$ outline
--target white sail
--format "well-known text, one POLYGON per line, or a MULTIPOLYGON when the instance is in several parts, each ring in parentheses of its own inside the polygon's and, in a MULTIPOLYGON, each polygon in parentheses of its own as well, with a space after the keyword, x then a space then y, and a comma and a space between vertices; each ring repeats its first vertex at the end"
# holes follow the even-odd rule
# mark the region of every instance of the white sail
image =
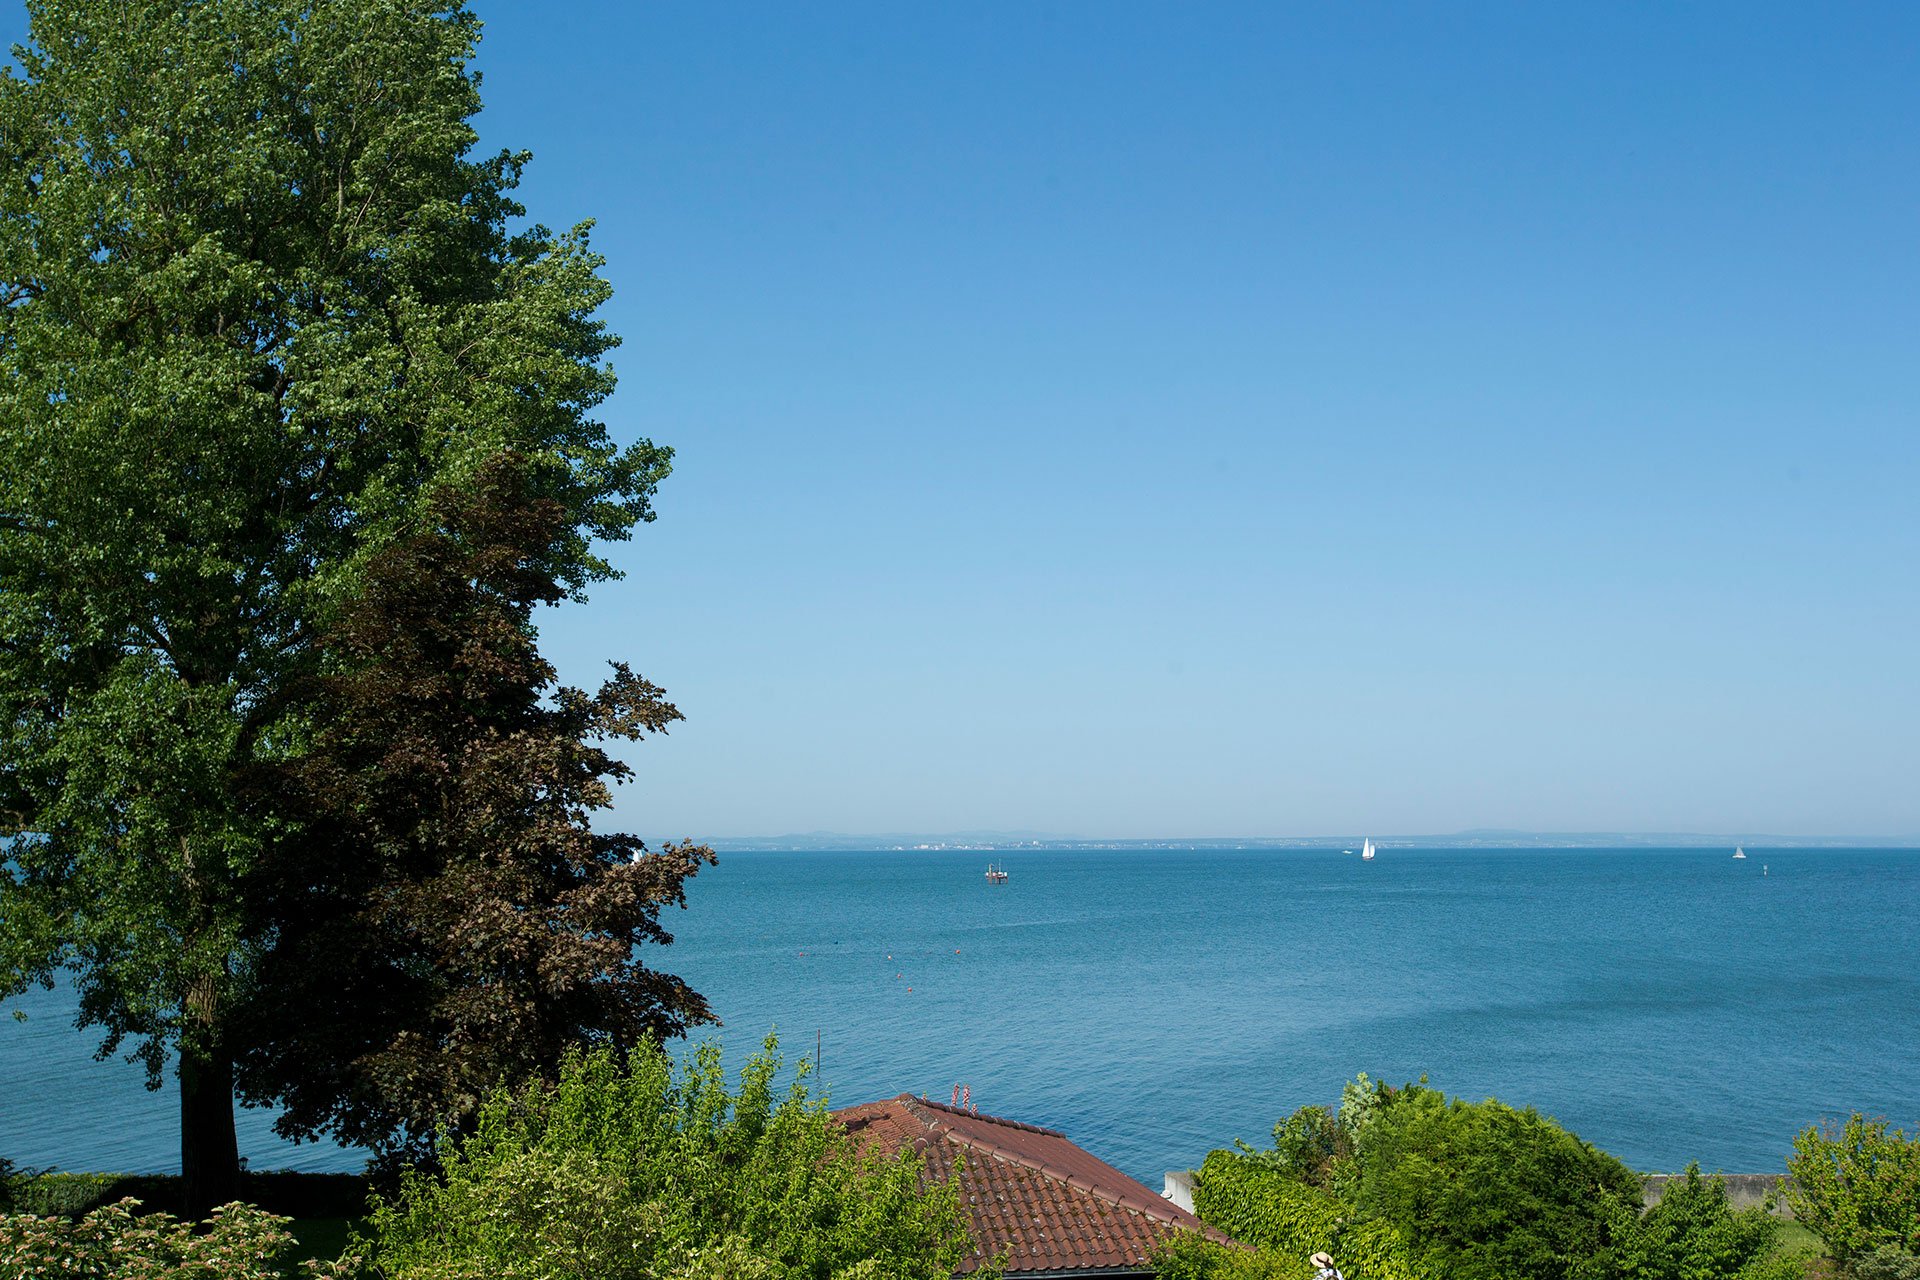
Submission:
POLYGON ((1361 856, 1363 860, 1373 860, 1375 857, 1375 849, 1369 837, 1364 841, 1361 856))

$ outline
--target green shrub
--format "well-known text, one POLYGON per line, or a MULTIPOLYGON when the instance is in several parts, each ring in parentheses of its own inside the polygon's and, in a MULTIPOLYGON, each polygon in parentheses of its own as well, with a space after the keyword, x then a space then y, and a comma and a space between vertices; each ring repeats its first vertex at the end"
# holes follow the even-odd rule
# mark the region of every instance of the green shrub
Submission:
POLYGON ((1443 1273, 1429 1271, 1416 1262, 1401 1235, 1387 1222, 1357 1218, 1351 1206, 1331 1192, 1306 1185, 1268 1163, 1232 1152, 1215 1151, 1205 1159, 1195 1183, 1195 1210, 1202 1220, 1243 1242, 1284 1259, 1303 1258, 1325 1249, 1347 1275, 1372 1280, 1439 1280, 1443 1273))
MULTIPOLYGON (((1337 1115, 1339 1125, 1350 1149, 1357 1152, 1364 1143, 1367 1130, 1383 1108, 1390 1103, 1397 1092, 1382 1082, 1372 1081, 1365 1072, 1360 1072, 1353 1081, 1343 1084, 1337 1115)), ((1427 1077, 1421 1076, 1420 1084, 1424 1085, 1427 1077)))
POLYGON ((1721 1177, 1702 1178, 1697 1164, 1688 1166, 1684 1180, 1669 1181, 1658 1204, 1636 1219, 1629 1211, 1617 1230, 1613 1265, 1620 1280, 1699 1280, 1750 1276, 1750 1270, 1770 1258, 1780 1233, 1779 1223, 1763 1209, 1734 1210, 1728 1202, 1721 1177))
POLYGON ((1332 1112, 1322 1106, 1303 1106, 1276 1125, 1273 1131, 1274 1146, 1270 1152, 1255 1152, 1241 1144, 1243 1152, 1310 1186, 1327 1188, 1334 1183, 1337 1169, 1352 1157, 1352 1146, 1348 1136, 1332 1112))
POLYGON ((1827 1269, 1831 1263, 1816 1251, 1810 1252, 1804 1249, 1784 1248, 1748 1264, 1737 1273, 1735 1280, 1827 1280, 1833 1273, 1827 1269))
MULTIPOLYGON (((150 1210, 178 1214, 182 1209, 181 1180, 178 1175, 40 1172, 16 1175, 13 1181, 13 1208, 18 1212, 45 1216, 79 1217, 95 1209, 131 1197, 150 1210)), ((364 1176, 283 1171, 252 1171, 241 1174, 239 1199, 275 1214, 295 1219, 359 1217, 365 1210, 370 1185, 364 1176)))
POLYGON ((772 1090, 779 1062, 772 1040, 743 1070, 738 1095, 728 1093, 717 1046, 703 1045, 680 1073, 657 1047, 642 1047, 623 1063, 607 1050, 569 1056, 556 1083, 497 1093, 482 1106, 472 1135, 440 1145, 441 1177, 407 1173, 397 1196, 376 1200, 369 1228, 372 1260, 389 1278, 591 1280, 946 1280, 969 1249, 957 1194, 949 1184, 922 1186, 918 1161, 861 1153, 800 1081, 781 1099, 772 1090))
POLYGON ((1202 1219, 1279 1256, 1300 1257, 1324 1247, 1355 1280, 1424 1276, 1447 1280, 1803 1280, 1813 1259, 1781 1245, 1783 1226, 1761 1209, 1734 1211, 1719 1178, 1702 1178, 1696 1166, 1669 1185, 1659 1206, 1642 1215, 1642 1180, 1618 1161, 1536 1113, 1491 1101, 1467 1104, 1420 1083, 1393 1089, 1361 1075, 1344 1086, 1337 1114, 1320 1107, 1301 1107, 1275 1127, 1271 1151, 1215 1152, 1203 1166, 1194 1193, 1202 1219))
POLYGON ((1358 1209, 1395 1225, 1432 1272, 1456 1280, 1613 1280, 1607 1259, 1626 1208, 1636 1213, 1641 1203, 1641 1180, 1617 1160, 1582 1141, 1532 1109, 1517 1110, 1493 1100, 1473 1105, 1417 1085, 1397 1092, 1369 1123, 1357 1158, 1360 1166, 1358 1209))
POLYGON ((1854 1257, 1848 1269, 1850 1280, 1920 1280, 1920 1256, 1894 1246, 1882 1245, 1867 1253, 1854 1257))
POLYGON ((218 1208, 200 1231, 163 1213, 135 1216, 139 1201, 127 1198, 74 1219, 60 1216, 9 1215, 0 1218, 0 1277, 32 1277, 36 1280, 90 1280, 136 1276, 143 1280, 280 1280, 299 1275, 318 1280, 345 1280, 355 1273, 356 1258, 333 1262, 295 1262, 296 1245, 286 1220, 241 1203, 218 1208))
POLYGON ((1307 1260, 1307 1255, 1282 1255, 1274 1252, 1249 1250, 1222 1245, 1195 1232, 1183 1232, 1156 1250, 1152 1258, 1156 1280, 1313 1280, 1316 1270, 1307 1260))
POLYGON ((13 1211, 63 1219, 76 1219, 121 1199, 135 1199, 153 1211, 171 1213, 180 1207, 179 1178, 165 1178, 156 1174, 94 1173, 44 1173, 13 1180, 13 1211))
POLYGON ((1270 1165, 1227 1151, 1210 1152, 1195 1178, 1194 1209, 1199 1218, 1245 1244, 1304 1256, 1327 1247, 1345 1211, 1340 1202, 1331 1194, 1306 1186, 1270 1165))
POLYGON ((1795 1155, 1786 1162, 1791 1179, 1786 1197, 1798 1220, 1823 1239, 1833 1257, 1843 1265, 1883 1247, 1920 1254, 1920 1135, 1910 1138, 1883 1120, 1869 1120, 1855 1112, 1840 1130, 1808 1128, 1794 1139, 1795 1155))

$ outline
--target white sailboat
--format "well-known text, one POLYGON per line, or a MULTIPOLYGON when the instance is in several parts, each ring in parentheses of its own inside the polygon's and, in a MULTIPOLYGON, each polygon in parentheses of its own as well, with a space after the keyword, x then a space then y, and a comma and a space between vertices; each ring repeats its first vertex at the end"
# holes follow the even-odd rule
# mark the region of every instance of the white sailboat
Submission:
POLYGON ((1736 860, 1744 860, 1746 856, 1742 847, 1737 847, 1736 851, 1732 857, 1736 860))
POLYGON ((1366 838, 1363 844, 1363 849, 1360 855, 1363 861, 1370 861, 1375 859, 1376 851, 1370 839, 1366 838))

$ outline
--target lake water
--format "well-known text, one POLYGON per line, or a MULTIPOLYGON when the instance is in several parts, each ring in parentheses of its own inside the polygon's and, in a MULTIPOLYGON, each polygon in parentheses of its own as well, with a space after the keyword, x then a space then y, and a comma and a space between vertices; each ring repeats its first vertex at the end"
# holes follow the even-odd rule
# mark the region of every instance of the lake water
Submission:
MULTIPOLYGON (((1337 850, 1049 851, 990 855, 1012 873, 1005 885, 986 884, 984 852, 729 853, 693 883, 689 910, 668 921, 679 941, 652 957, 706 994, 726 1024, 713 1032, 735 1062, 777 1024, 790 1059, 824 1046, 824 1077, 836 1106, 909 1091, 944 1100, 963 1082, 980 1110, 1054 1127, 1149 1184, 1237 1138, 1264 1144, 1275 1121, 1301 1104, 1333 1102, 1343 1080, 1362 1070, 1395 1083, 1422 1075, 1453 1094, 1533 1105, 1640 1170, 1779 1171, 1798 1128, 1857 1108, 1913 1129, 1920 1111, 1920 852, 1762 849, 1734 862, 1727 851, 1386 850, 1370 865, 1337 850)), ((0 1155, 73 1169, 177 1169, 173 1095, 144 1093, 137 1068, 89 1060, 94 1041, 70 1028, 71 1001, 55 992, 27 1000, 28 1023, 0 1022, 0 1155)), ((284 1147, 253 1112, 243 1117, 243 1149, 257 1167, 353 1168, 358 1157, 333 1147, 284 1147)))

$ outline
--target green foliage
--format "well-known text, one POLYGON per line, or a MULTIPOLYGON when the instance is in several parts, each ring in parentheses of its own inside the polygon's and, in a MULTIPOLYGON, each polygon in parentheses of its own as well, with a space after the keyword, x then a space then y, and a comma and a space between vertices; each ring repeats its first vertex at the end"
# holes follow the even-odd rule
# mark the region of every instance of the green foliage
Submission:
POLYGON ((1365 1134, 1372 1121, 1393 1098, 1395 1091, 1381 1082, 1372 1081, 1365 1072, 1359 1072, 1354 1080, 1343 1084, 1337 1115, 1339 1125, 1351 1150, 1357 1153, 1364 1143, 1365 1134))
POLYGON ((443 1142, 440 1178, 409 1171, 397 1196, 377 1201, 369 1226, 373 1260, 386 1276, 460 1280, 499 1277, 550 1280, 702 1280, 724 1276, 789 1280, 945 1280, 968 1250, 964 1216, 950 1184, 922 1186, 919 1162, 861 1154, 799 1079, 782 1097, 773 1088, 779 1062, 772 1039, 742 1072, 738 1093, 729 1093, 716 1046, 703 1045, 679 1073, 658 1048, 643 1044, 623 1062, 607 1048, 567 1057, 555 1082, 491 1095, 468 1137, 443 1142))
POLYGON ((181 1054, 185 1164, 233 1163, 229 1063, 238 1033, 228 1015, 284 922, 263 913, 253 887, 283 815, 235 782, 255 765, 297 754, 315 722, 294 689, 322 665, 316 639, 375 553, 418 529, 427 495, 467 486, 486 460, 510 452, 528 459, 531 482, 564 516, 538 566, 574 595, 612 572, 593 546, 644 521, 670 455, 646 441, 621 449, 592 414, 614 386, 604 358, 615 341, 594 314, 610 295, 583 224, 563 233, 516 223, 523 154, 476 155, 478 19, 447 0, 29 0, 30 37, 0 81, 0 829, 11 863, 0 875, 0 998, 71 969, 83 1024, 101 1029, 104 1053, 130 1046, 157 1088, 168 1053, 181 1054))
POLYGON ((1246 1157, 1276 1169, 1308 1185, 1330 1189, 1350 1200, 1356 1192, 1358 1171, 1354 1159, 1366 1128, 1397 1091, 1371 1079, 1363 1072, 1344 1085, 1337 1112, 1318 1105, 1303 1106, 1274 1126, 1272 1149, 1261 1151, 1236 1140, 1235 1147, 1246 1157))
POLYGON ((1705 1280, 1722 1277, 1751 1277, 1770 1257, 1780 1234, 1778 1222, 1763 1209, 1734 1210, 1728 1202, 1722 1178, 1702 1178, 1697 1165, 1690 1165, 1683 1180, 1668 1182, 1658 1204, 1637 1219, 1630 1208, 1622 1206, 1623 1220, 1618 1224, 1612 1266, 1621 1280, 1705 1280))
POLYGON ((1385 1221, 1358 1218, 1351 1206, 1331 1192, 1304 1184, 1271 1165, 1233 1152, 1215 1151, 1205 1159, 1195 1183, 1195 1210, 1204 1222, 1279 1259, 1306 1258, 1320 1249, 1331 1253, 1345 1274, 1370 1280, 1438 1280, 1446 1273, 1431 1271, 1417 1263, 1401 1234, 1385 1221))
POLYGON ((1313 1280, 1316 1270, 1307 1260, 1307 1255, 1286 1255, 1264 1250, 1250 1250, 1222 1245, 1196 1232, 1182 1232, 1156 1250, 1152 1259, 1156 1280, 1313 1280))
POLYGON ((1920 1280, 1920 1256, 1895 1246, 1881 1245, 1867 1253, 1856 1256, 1849 1265, 1847 1273, 1851 1280, 1920 1280))
POLYGON ((1920 1136, 1911 1138, 1884 1120, 1869 1120, 1855 1112, 1840 1129, 1809 1127, 1794 1139, 1795 1154, 1786 1162, 1791 1179, 1786 1196, 1799 1222, 1821 1237, 1836 1260, 1845 1265, 1884 1246, 1920 1255, 1920 1136))
POLYGON ((294 1218, 290 1225, 300 1257, 324 1260, 338 1259, 347 1255, 357 1218, 325 1217, 321 1218, 294 1218))
MULTIPOLYGON (((1660 1205, 1642 1216, 1641 1180, 1616 1161, 1530 1109, 1518 1110, 1493 1101, 1469 1105, 1418 1083, 1392 1089, 1362 1076, 1344 1087, 1339 1112, 1304 1106, 1276 1126, 1271 1151, 1214 1152, 1203 1166, 1195 1189, 1196 1207, 1206 1221, 1282 1260, 1326 1248, 1350 1277, 1411 1276, 1470 1280, 1799 1280, 1807 1259, 1780 1247, 1781 1225, 1761 1210, 1734 1211, 1719 1179, 1702 1178, 1697 1168, 1670 1184, 1660 1205)), ((1205 1253, 1196 1249, 1194 1264, 1204 1276, 1205 1253)))
POLYGON ((1321 1106, 1304 1106, 1275 1126, 1273 1133, 1274 1146, 1270 1152, 1246 1153, 1269 1163, 1278 1170, 1310 1186, 1327 1187, 1333 1184, 1337 1168, 1353 1156, 1350 1138, 1331 1112, 1321 1106))
POLYGON ((0 1217, 0 1277, 34 1277, 38 1280, 108 1280, 111 1276, 138 1280, 285 1280, 296 1275, 316 1280, 346 1280, 357 1272, 357 1258, 326 1262, 298 1261, 296 1243, 286 1220, 238 1202, 216 1210, 200 1232, 165 1214, 135 1215, 140 1202, 130 1198, 96 1209, 77 1220, 65 1217, 20 1215, 0 1217))
MULTIPOLYGON (((181 1179, 178 1175, 93 1173, 82 1174, 47 1171, 15 1176, 14 1209, 21 1213, 74 1218, 127 1197, 138 1200, 150 1210, 178 1213, 183 1202, 181 1179)), ((242 1201, 295 1220, 354 1217, 364 1211, 369 1189, 367 1179, 355 1175, 264 1171, 242 1173, 238 1185, 242 1201)))
MULTIPOLYGON (((1825 1269, 1831 1264, 1815 1250, 1782 1247, 1769 1254, 1747 1264, 1736 1275, 1735 1280, 1826 1280, 1832 1273, 1825 1269)), ((1717 1277, 1707 1276, 1704 1280, 1717 1280, 1717 1277)))
POLYGON ((1397 1225, 1432 1271, 1453 1280, 1559 1280, 1606 1273, 1604 1263, 1625 1209, 1637 1211, 1641 1200, 1640 1179, 1620 1163, 1530 1109, 1518 1110, 1492 1100, 1472 1105, 1424 1087, 1411 1086, 1394 1096, 1369 1123, 1359 1155, 1361 1174, 1358 1208, 1397 1225))
POLYGON ((131 1198, 147 1204, 166 1203, 178 1197, 153 1196, 155 1179, 109 1174, 45 1173, 31 1179, 16 1177, 14 1184, 12 1204, 15 1211, 25 1214, 74 1218, 122 1199, 131 1198))

